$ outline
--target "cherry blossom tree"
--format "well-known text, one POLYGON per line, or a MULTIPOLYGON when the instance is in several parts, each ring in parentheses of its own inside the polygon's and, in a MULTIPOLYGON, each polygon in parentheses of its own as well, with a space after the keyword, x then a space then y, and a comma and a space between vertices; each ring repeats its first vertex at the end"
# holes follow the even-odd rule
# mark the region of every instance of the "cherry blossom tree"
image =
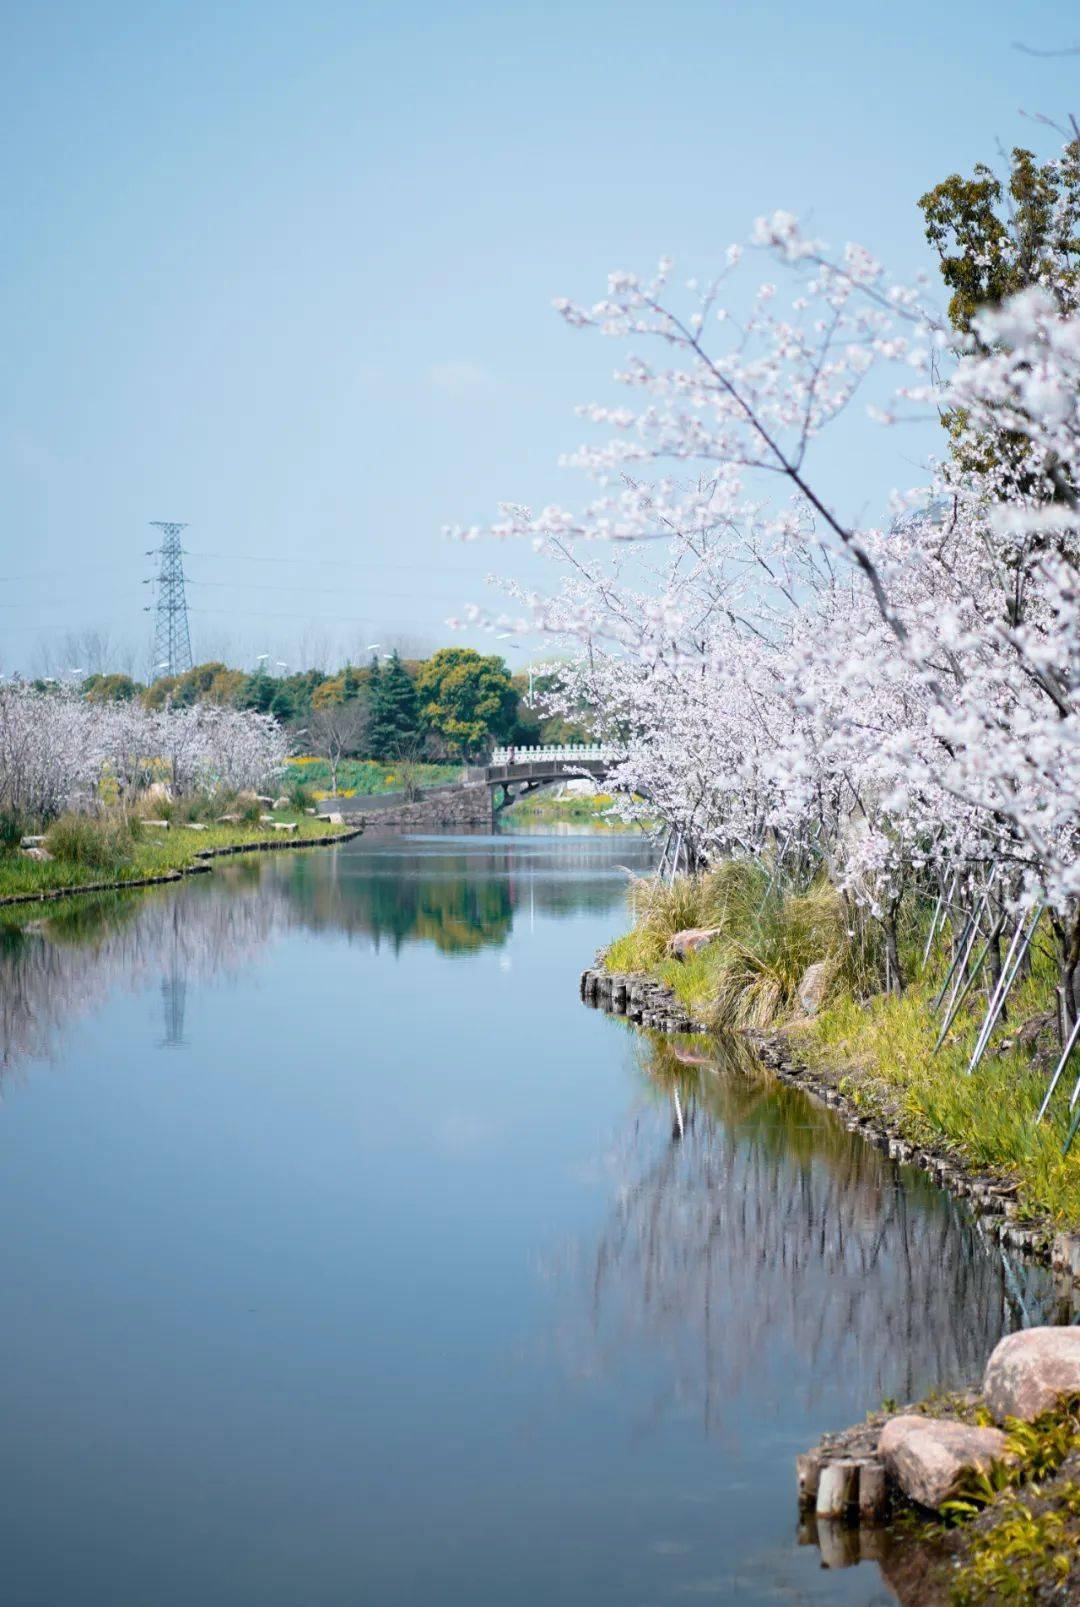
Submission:
POLYGON ((689 845, 691 863, 740 852, 822 869, 885 927, 892 980, 900 981, 895 916, 907 888, 954 889, 969 908, 993 882, 991 934, 1045 905, 1058 942, 1065 1021, 1080 1010, 1080 710, 1080 327, 1071 261, 1048 259, 1038 283, 980 313, 958 334, 937 317, 920 288, 895 285, 868 252, 851 245, 835 260, 783 212, 758 223, 750 243, 773 269, 741 315, 728 306, 743 251, 733 246, 718 277, 674 291, 669 260, 647 282, 620 271, 594 306, 556 303, 566 322, 634 345, 619 375, 630 400, 581 410, 612 433, 569 459, 597 482, 584 508, 506 506, 491 534, 529 538, 562 568, 562 585, 552 597, 509 588, 519 611, 499 617, 501 629, 540 629, 574 646, 575 662, 553 695, 557 707, 589 702, 601 736, 623 755, 616 781, 648 799, 649 810, 689 845), (931 406, 950 417, 952 449, 876 528, 842 519, 814 478, 813 444, 863 394, 882 423, 931 406))

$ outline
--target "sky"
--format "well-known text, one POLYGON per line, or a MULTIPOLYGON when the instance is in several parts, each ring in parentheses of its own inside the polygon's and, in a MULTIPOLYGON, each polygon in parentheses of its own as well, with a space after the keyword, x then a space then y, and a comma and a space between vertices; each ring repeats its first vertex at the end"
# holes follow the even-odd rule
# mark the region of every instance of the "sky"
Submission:
MULTIPOLYGON (((1023 115, 1080 113, 1080 56, 1030 54, 1078 44, 1080 29, 1066 0, 959 0, 873 8, 835 0, 528 5, 308 3, 50 4, 8 10, 0 71, 5 237, 0 286, 8 375, 0 394, 0 446, 7 513, 0 528, 0 671, 61 669, 93 631, 120 668, 150 666, 153 520, 184 520, 194 657, 297 665, 364 655, 371 643, 422 651, 449 641, 504 650, 491 635, 446 626, 469 603, 490 601, 488 573, 548 583, 541 561, 519 544, 448 542, 443 527, 495 519, 499 502, 583 502, 591 487, 557 461, 587 433, 573 406, 610 394, 616 346, 558 320, 552 298, 597 299, 612 267, 649 273, 665 251, 688 273, 707 272, 761 215, 783 206, 829 242, 862 241, 902 277, 932 266, 915 202, 936 181, 1021 142, 1051 155, 1058 138, 1023 115)), ((930 425, 885 431, 855 418, 821 445, 820 476, 845 517, 880 516, 891 488, 914 483, 937 438, 930 425)))

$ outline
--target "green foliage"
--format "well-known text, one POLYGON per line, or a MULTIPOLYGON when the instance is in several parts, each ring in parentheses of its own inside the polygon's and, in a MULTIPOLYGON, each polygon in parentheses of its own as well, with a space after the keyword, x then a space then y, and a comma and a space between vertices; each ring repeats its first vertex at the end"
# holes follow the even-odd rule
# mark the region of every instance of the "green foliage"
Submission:
POLYGON ((870 992, 880 972, 880 938, 875 929, 859 922, 841 894, 822 881, 803 893, 785 892, 774 885, 753 910, 741 887, 729 906, 725 937, 716 955, 713 1015, 715 1023, 729 1028, 768 1027, 797 1007, 798 986, 811 965, 822 964, 821 995, 826 999, 842 991, 852 997, 870 992))
POLYGON ((608 951, 610 969, 656 970, 689 1002, 708 1007, 714 1026, 724 1029, 771 1026, 796 1006, 798 986, 810 964, 824 963, 823 991, 826 997, 843 990, 863 994, 872 988, 879 964, 879 941, 874 932, 857 922, 841 895, 823 882, 802 893, 791 893, 772 883, 767 867, 751 860, 728 860, 698 878, 682 877, 667 885, 649 879, 635 883, 631 893, 635 930, 608 951), (690 928, 708 928, 715 936, 692 964, 670 960, 667 946, 676 932, 690 928))
MULTIPOLYGON (((272 826, 258 822, 259 805, 255 803, 255 822, 213 823, 201 831, 189 831, 182 822, 162 831, 127 820, 118 814, 96 819, 84 816, 66 816, 55 822, 45 844, 56 857, 50 861, 35 861, 16 851, 0 852, 0 898, 110 880, 121 886, 139 879, 188 868, 199 854, 219 847, 245 847, 282 839, 272 826)), ((296 820, 297 833, 287 841, 328 839, 346 829, 284 809, 274 815, 280 821, 296 820)), ((243 794, 235 809, 243 809, 243 794)), ((25 913, 12 918, 25 920, 25 913)))
POLYGON ((1056 1494, 1055 1504, 1040 1511, 1014 1491, 1006 1498, 996 1522, 971 1537, 969 1557, 952 1585, 952 1600, 959 1607, 971 1607, 1003 1602, 1027 1602, 1054 1597, 1038 1595, 1041 1588, 1052 1590, 1068 1578, 1077 1547, 1076 1522, 1080 1515, 1080 1486, 1072 1482, 1056 1494))
POLYGON ((95 673, 85 678, 81 685, 83 696, 89 701, 98 703, 131 701, 146 689, 128 675, 119 673, 107 674, 95 673))
POLYGON ((22 839, 29 831, 29 825, 20 814, 10 811, 0 811, 0 852, 18 849, 22 839))
POLYGON ((395 650, 380 671, 376 662, 373 667, 370 695, 370 709, 366 743, 367 752, 375 759, 387 760, 401 755, 417 739, 420 721, 417 689, 395 650))
MULTIPOLYGON (((894 1120, 912 1141, 929 1147, 947 1147, 974 1170, 1017 1182, 1020 1206, 1065 1224, 1080 1225, 1080 1153, 1061 1158, 1066 1119, 1060 1108, 1052 1108, 1049 1118, 1036 1126, 1033 1119, 1046 1087, 1045 1074, 1010 1037, 996 1040, 973 1077, 965 1073, 986 1007, 986 995, 975 991, 937 1054, 933 1052, 941 1019, 930 1009, 947 963, 944 948, 938 949, 927 971, 901 997, 880 995, 863 1003, 839 993, 800 1034, 799 1053, 824 1068, 846 1074, 859 1103, 894 1120)), ((1053 959, 1037 951, 1032 975, 1013 989, 1009 1003, 1013 1022, 1023 1022, 1043 1013, 1053 1002, 1053 959)))
POLYGON ((121 813, 113 813, 101 818, 75 813, 67 813, 59 817, 50 827, 45 840, 45 848, 55 859, 85 869, 101 872, 117 873, 129 867, 134 859, 138 826, 133 818, 121 813))
POLYGON ((1049 282, 1070 291, 1078 284, 1078 268, 1067 264, 1080 254, 1080 141, 1074 139, 1067 147, 1063 160, 1040 165, 1032 152, 1018 147, 1012 151, 1007 186, 985 164, 977 164, 970 179, 955 173, 922 196, 918 204, 925 217, 927 239, 939 255, 943 280, 952 292, 948 313, 956 329, 969 332, 974 314, 982 305, 999 303, 1009 295, 1037 282, 1049 282))
POLYGON ((988 1521, 972 1532, 967 1557, 953 1585, 953 1601, 966 1607, 979 1603, 1034 1600, 1040 1587, 1061 1586, 1080 1550, 1080 1487, 1072 1479, 1056 1486, 1051 1482, 1069 1457, 1080 1449, 1080 1401, 1073 1398, 1029 1424, 1012 1419, 1006 1423, 1010 1460, 997 1465, 992 1473, 969 1477, 955 1498, 943 1506, 943 1516, 953 1522, 966 1522, 986 1511, 988 1521))
MULTIPOLYGON (((338 787, 341 796, 366 796, 404 789, 403 768, 408 769, 422 787, 457 781, 461 777, 460 764, 442 763, 410 763, 406 768, 395 760, 383 763, 367 759, 345 759, 338 765, 338 787)), ((331 785, 330 768, 326 760, 305 758, 288 761, 283 791, 291 797, 295 778, 314 793, 326 793, 331 785)))
POLYGON ((509 739, 515 731, 518 701, 508 669, 498 656, 485 657, 469 648, 442 648, 421 666, 416 683, 421 719, 425 729, 437 737, 449 752, 469 758, 495 743, 509 739))

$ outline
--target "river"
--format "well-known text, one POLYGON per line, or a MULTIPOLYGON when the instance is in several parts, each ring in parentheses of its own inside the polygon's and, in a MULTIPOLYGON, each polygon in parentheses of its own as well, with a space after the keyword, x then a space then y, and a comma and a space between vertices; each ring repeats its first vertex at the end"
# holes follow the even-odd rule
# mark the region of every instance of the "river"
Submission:
POLYGON ((4 1292, 2 1551, 6 1602, 23 1607, 636 1607, 682 1601, 875 1603, 893 1600, 876 1564, 823 1572, 816 1549, 797 1545, 793 1458, 825 1429, 846 1426, 879 1401, 968 1381, 1002 1331, 1050 1309, 1047 1279, 1003 1262, 954 1203, 919 1174, 896 1168, 802 1096, 738 1058, 656 1043, 578 1003, 577 973, 623 924, 624 867, 647 870, 649 848, 636 837, 526 835, 360 840, 337 849, 240 861, 174 888, 82 904, 0 935, 0 1285, 4 1292))

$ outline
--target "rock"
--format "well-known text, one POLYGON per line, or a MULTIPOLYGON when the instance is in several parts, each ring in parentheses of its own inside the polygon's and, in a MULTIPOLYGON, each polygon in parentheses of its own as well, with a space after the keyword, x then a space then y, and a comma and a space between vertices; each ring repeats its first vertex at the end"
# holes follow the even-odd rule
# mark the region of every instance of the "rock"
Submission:
POLYGON ((289 807, 289 799, 284 795, 282 795, 273 801, 273 809, 281 809, 289 807))
POLYGON ((276 831, 293 832, 297 830, 297 822, 274 822, 273 826, 276 831))
POLYGON ((829 982, 829 965, 827 961, 820 961, 812 964, 807 968, 798 986, 797 995, 799 1003, 805 1015, 810 1016, 816 1015, 824 1002, 829 982))
POLYGON ((170 826, 169 820, 143 817, 141 823, 144 827, 148 827, 168 830, 170 826))
POLYGON ((29 849, 42 846, 45 841, 45 835, 29 835, 21 838, 20 845, 22 849, 29 849))
POLYGON ((990 1409, 997 1421, 1012 1416, 1029 1422, 1052 1408, 1064 1397, 1080 1395, 1080 1332, 1074 1327, 1026 1329, 1007 1336, 997 1345, 987 1364, 983 1384, 983 1391, 990 1409))
POLYGON ((882 1429, 878 1444, 878 1454, 889 1473, 912 1501, 936 1510, 955 1493, 966 1475, 972 1472, 988 1471, 994 1463, 1007 1459, 1007 1438, 999 1429, 973 1427, 950 1420, 929 1418, 910 1414, 892 1418, 882 1429))
POLYGON ((337 825, 343 824, 343 815, 339 812, 333 811, 328 813, 327 818, 330 823, 337 825))
POLYGON ((676 933, 670 938, 667 946, 670 953, 679 960, 685 959, 688 955, 696 952, 721 935, 721 928, 701 928, 697 929, 686 929, 676 933))
POLYGON ((39 862, 51 862, 54 856, 42 846, 32 846, 21 850, 23 856, 39 862))
POLYGON ((185 824, 187 829, 198 831, 204 831, 208 829, 206 824, 198 822, 186 822, 185 824))

